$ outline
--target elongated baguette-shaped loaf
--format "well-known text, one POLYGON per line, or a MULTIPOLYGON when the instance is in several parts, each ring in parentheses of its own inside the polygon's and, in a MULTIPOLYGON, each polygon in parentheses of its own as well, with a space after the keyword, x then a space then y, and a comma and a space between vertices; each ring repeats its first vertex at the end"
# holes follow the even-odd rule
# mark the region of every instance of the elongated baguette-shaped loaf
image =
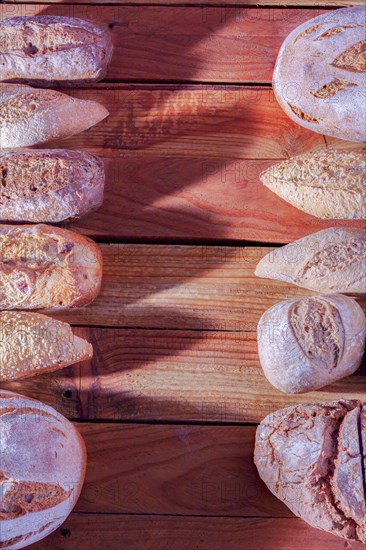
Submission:
POLYGON ((0 309, 65 309, 84 306, 95 299, 100 290, 102 273, 102 259, 99 247, 91 240, 73 232, 58 228, 44 225, 20 226, 0 225, 0 309))
POLYGON ((0 547, 9 550, 17 550, 28 546, 46 537, 61 525, 71 512, 79 497, 84 480, 86 467, 86 449, 80 434, 70 422, 52 408, 40 402, 9 391, 0 390, 0 455, 1 459, 0 524, 0 547))
POLYGON ((108 112, 105 107, 95 101, 78 99, 54 90, 36 89, 26 85, 6 84, 0 84, 0 148, 9 148, 26 147, 44 143, 56 139, 63 139, 83 131, 96 124, 108 116, 108 112))
POLYGON ((91 358, 93 354, 92 346, 85 340, 74 335, 68 324, 35 312, 12 312, 2 311, 0 315, 0 382, 19 379, 60 369, 77 362, 86 360, 91 358))
POLYGON ((365 461, 362 440, 366 441, 365 404, 355 400, 340 400, 335 402, 320 404, 302 404, 286 408, 269 415, 262 421, 257 430, 254 456, 254 460, 260 476, 273 494, 286 504, 292 512, 312 526, 349 540, 366 543, 365 461))
POLYGON ((325 294, 338 293, 366 293, 366 230, 346 228, 329 228, 307 236, 285 246, 275 249, 265 256, 258 264, 255 272, 257 276, 275 279, 291 283, 304 288, 325 294))
POLYGON ((264 373, 271 384, 282 392, 290 394, 301 393, 318 389, 354 373, 360 366, 364 352, 366 339, 366 318, 361 308, 355 300, 346 296, 334 294, 301 299, 293 299, 277 303, 265 312, 259 321, 257 335, 259 357, 264 373))
POLYGON ((100 80, 105 76, 112 54, 112 44, 110 35, 90 21, 70 17, 42 15, 40 16, 8 18, 0 21, 0 81, 17 82, 26 82, 38 85, 69 84, 75 85, 91 83, 100 80))
POLYGON ((91 154, 78 151, 56 150, 28 150, 24 149, 0 152, 0 221, 11 221, 48 222, 53 223, 80 217, 92 210, 98 208, 102 203, 105 177, 104 172, 104 166, 101 160, 91 154))
POLYGON ((269 189, 294 206, 307 213, 322 219, 366 219, 366 162, 365 155, 361 152, 329 150, 303 154, 274 165, 261 174, 261 180, 269 189))
POLYGON ((365 25, 366 17, 366 6, 359 6, 327 12, 304 23, 291 32, 282 45, 277 59, 273 75, 273 87, 277 100, 289 117, 302 126, 316 132, 346 140, 359 141, 366 141, 366 107, 365 103, 366 83, 365 75, 366 67, 365 55, 366 45, 365 25))

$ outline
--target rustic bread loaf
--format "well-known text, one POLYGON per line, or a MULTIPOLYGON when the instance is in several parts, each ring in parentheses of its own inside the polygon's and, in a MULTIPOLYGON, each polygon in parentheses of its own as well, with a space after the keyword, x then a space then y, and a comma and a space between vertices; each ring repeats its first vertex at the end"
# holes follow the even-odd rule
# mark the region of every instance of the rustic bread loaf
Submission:
POLYGON ((22 226, 0 225, 0 309, 64 309, 84 306, 96 298, 100 289, 102 272, 102 259, 99 247, 89 239, 73 232, 58 228, 44 225, 22 226))
POLYGON ((292 512, 312 526, 347 539, 366 543, 365 468, 360 440, 365 437, 366 429, 360 420, 365 410, 361 402, 340 400, 331 403, 321 404, 299 405, 280 410, 266 417, 257 428, 254 459, 260 476, 272 493, 287 505, 292 512))
POLYGON ((91 358, 93 354, 93 348, 87 341, 74 335, 68 324, 34 312, 12 312, 2 311, 0 315, 0 382, 19 379, 60 369, 77 362, 86 360, 91 358))
POLYGON ((258 264, 255 272, 257 276, 275 279, 288 282, 307 289, 322 293, 366 293, 366 231, 361 229, 341 228, 329 228, 307 236, 285 246, 275 249, 265 256, 258 264))
POLYGON ((38 85, 67 84, 77 85, 99 81, 105 76, 112 54, 112 44, 110 35, 90 21, 70 17, 42 15, 40 16, 8 18, 0 21, 0 81, 17 82, 26 82, 38 85))
POLYGON ((50 407, 38 401, 8 391, 0 390, 0 454, 1 458, 0 525, 0 547, 9 550, 21 549, 44 538, 60 526, 71 512, 79 497, 85 476, 86 462, 86 450, 82 439, 78 432, 69 421, 50 407))
POLYGON ((360 152, 329 150, 325 149, 320 151, 303 154, 274 165, 261 174, 261 180, 269 189, 294 206, 307 213, 322 219, 366 219, 366 184, 365 180, 366 168, 366 162, 364 153, 360 152))
POLYGON ((53 223, 80 217, 92 210, 102 205, 105 175, 103 162, 93 155, 81 151, 53 150, 28 150, 24 149, 0 152, 0 221, 11 221, 48 222, 53 223))
POLYGON ((7 84, 0 84, 0 148, 9 148, 26 147, 47 142, 51 140, 67 138, 89 128, 104 119, 109 114, 105 107, 95 101, 77 99, 57 91, 33 88, 25 85, 7 84))
POLYGON ((298 26, 285 40, 280 49, 273 75, 273 87, 276 98, 289 117, 302 126, 316 132, 347 140, 366 141, 365 104, 366 83, 365 74, 366 69, 365 54, 366 45, 365 34, 366 6, 358 6, 345 9, 341 9, 325 13, 298 26))
POLYGON ((300 299, 293 299, 277 303, 265 312, 259 321, 257 335, 259 357, 265 375, 271 384, 282 392, 290 394, 301 393, 317 389, 354 373, 361 364, 366 342, 366 318, 361 308, 354 299, 341 295, 331 295, 300 299))

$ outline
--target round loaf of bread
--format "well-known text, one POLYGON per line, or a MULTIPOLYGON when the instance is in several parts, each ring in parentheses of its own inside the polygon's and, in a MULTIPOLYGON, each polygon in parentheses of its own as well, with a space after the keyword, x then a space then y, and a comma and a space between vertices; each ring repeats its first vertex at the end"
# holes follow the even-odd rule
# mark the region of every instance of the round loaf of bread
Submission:
MULTIPOLYGON (((313 527, 352 541, 366 543, 366 530, 365 473, 366 459, 365 446, 366 438, 366 404, 356 400, 340 400, 331 403, 301 404, 283 409, 270 414, 260 424, 256 433, 254 460, 261 478, 275 496, 285 503, 292 512, 313 527)), ((334 548, 333 544, 329 538, 329 544, 322 548, 334 548)), ((346 548, 350 545, 345 544, 340 547, 346 548)), ((352 546, 361 549, 362 545, 352 546)))
POLYGON ((78 500, 84 479, 86 466, 86 450, 82 439, 78 432, 70 422, 52 408, 40 402, 8 391, 0 390, 0 461, 1 465, 0 480, 0 547, 14 550, 23 548, 45 537, 59 527, 70 513, 78 500))
POLYGON ((366 340, 366 318, 361 308, 354 299, 346 296, 336 294, 332 295, 289 300, 278 303, 266 311, 259 321, 257 334, 259 358, 265 375, 271 384, 281 391, 289 394, 302 393, 320 388, 354 373, 361 364, 366 340))
POLYGON ((366 41, 365 36, 366 6, 356 6, 327 12, 298 26, 284 41, 279 52, 273 75, 273 87, 276 98, 288 116, 302 126, 316 132, 346 140, 366 141, 365 106, 366 81, 365 76, 366 65, 365 58, 366 41))

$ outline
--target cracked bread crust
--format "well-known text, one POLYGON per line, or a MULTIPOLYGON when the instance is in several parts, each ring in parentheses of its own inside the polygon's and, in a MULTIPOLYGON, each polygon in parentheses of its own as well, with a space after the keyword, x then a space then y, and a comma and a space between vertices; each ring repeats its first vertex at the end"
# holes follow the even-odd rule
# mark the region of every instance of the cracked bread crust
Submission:
POLYGON ((36 89, 26 85, 8 84, 2 83, 0 87, 0 147, 5 149, 21 147, 27 147, 48 142, 52 140, 70 137, 87 129, 98 123, 108 116, 108 111, 104 106, 95 101, 78 99, 54 90, 36 89))
POLYGON ((265 256, 258 264, 255 271, 256 276, 275 279, 288 282, 313 291, 327 294, 336 293, 366 293, 366 231, 362 229, 340 228, 329 228, 304 237, 285 246, 276 249, 265 256))
POLYGON ((366 168, 366 161, 364 152, 352 151, 325 150, 306 153, 273 165, 260 175, 261 181, 273 192, 297 208, 320 219, 366 219, 366 197, 364 180, 366 168))
POLYGON ((278 102, 289 117, 302 126, 316 132, 346 140, 362 142, 366 140, 366 124, 360 121, 360 114, 365 112, 365 77, 366 65, 364 56, 366 45, 365 35, 366 23, 366 6, 357 6, 325 13, 300 25, 291 32, 281 46, 273 73, 273 89, 278 102))
POLYGON ((360 424, 359 420, 362 403, 356 400, 340 400, 333 403, 301 405, 286 408, 269 415, 262 421, 257 430, 254 459, 260 476, 274 495, 284 502, 294 514, 300 517, 312 526, 350 540, 366 542, 365 520, 366 512, 364 478, 364 467, 360 445, 360 424))
POLYGON ((102 270, 102 257, 99 247, 88 238, 67 230, 40 224, 19 226, 0 225, 0 309, 6 310, 17 309, 67 309, 86 305, 95 299, 99 292, 101 286, 102 270))
POLYGON ((366 319, 362 309, 353 298, 335 294, 310 298, 288 300, 276 304, 265 312, 258 323, 257 336, 259 358, 265 375, 271 384, 282 392, 290 394, 302 393, 318 389, 352 374, 358 369, 362 361, 366 339, 366 319))
POLYGON ((104 183, 105 179, 103 162, 95 156, 81 151, 55 150, 30 150, 25 149, 4 152, 0 152, 0 220, 7 221, 49 222, 53 223, 78 218, 101 206, 103 199, 104 183))
POLYGON ((20 379, 57 370, 78 362, 90 359, 93 354, 93 348, 87 341, 73 334, 71 328, 68 324, 34 312, 0 312, 0 382, 20 379))
POLYGON ((112 54, 112 44, 110 34, 90 21, 71 17, 41 15, 33 17, 20 17, 3 19, 0 23, 1 44, 0 51, 0 81, 30 83, 43 86, 57 85, 83 85, 101 80, 105 76, 112 54))
POLYGON ((78 500, 85 476, 86 460, 86 449, 80 435, 71 423, 53 409, 38 401, 2 390, 0 397, 0 451, 1 461, 0 484, 0 548, 16 550, 40 540, 59 527, 70 513, 78 500))

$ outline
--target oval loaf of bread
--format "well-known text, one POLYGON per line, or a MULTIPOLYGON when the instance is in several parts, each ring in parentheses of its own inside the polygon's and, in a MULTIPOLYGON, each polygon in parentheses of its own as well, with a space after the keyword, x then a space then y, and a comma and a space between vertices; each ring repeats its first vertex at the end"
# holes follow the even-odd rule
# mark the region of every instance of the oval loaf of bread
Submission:
POLYGON ((47 150, 23 150, 0 151, 0 220, 5 221, 49 222, 54 223, 83 216, 91 210, 96 209, 102 204, 105 177, 104 172, 104 166, 101 160, 86 152, 51 149, 47 150))
POLYGON ((86 462, 86 449, 80 434, 69 421, 52 408, 38 401, 8 391, 0 390, 0 454, 1 458, 0 525, 0 547, 9 550, 17 550, 28 546, 44 538, 60 526, 71 512, 79 497, 85 476, 86 462))
POLYGON ((87 129, 101 121, 108 116, 108 112, 104 106, 95 101, 78 99, 54 90, 36 89, 29 86, 3 83, 0 87, 0 148, 9 148, 26 147, 44 143, 52 140, 70 137, 87 129))
POLYGON ((366 161, 364 153, 360 152, 329 150, 324 150, 303 154, 274 165, 261 174, 261 180, 269 189, 294 206, 307 213, 322 219, 366 219, 366 161))
POLYGON ((346 296, 334 294, 301 299, 293 299, 277 303, 265 312, 259 321, 257 335, 259 358, 265 375, 271 384, 284 393, 293 394, 315 390, 354 373, 361 364, 366 342, 366 318, 361 308, 355 300, 346 296))
POLYGON ((366 66, 365 52, 366 48, 365 30, 366 12, 365 5, 327 12, 304 23, 291 32, 282 45, 276 63, 273 76, 273 88, 277 99, 287 115, 299 124, 315 132, 351 141, 366 141, 365 106, 366 82, 365 76, 366 66))
POLYGON ((0 80, 11 82, 26 82, 38 85, 67 84, 77 85, 99 81, 105 76, 112 54, 112 44, 110 35, 90 21, 70 17, 43 15, 38 16, 9 18, 0 21, 0 80))
POLYGON ((68 324, 34 312, 18 312, 2 311, 0 315, 0 382, 25 378, 38 374, 54 371, 91 358, 93 354, 93 348, 87 341, 74 335, 68 324))
POLYGON ((0 309, 65 309, 84 306, 95 299, 100 290, 102 273, 102 259, 99 247, 91 240, 73 232, 58 228, 44 225, 20 226, 0 225, 0 309))
POLYGON ((285 281, 307 289, 322 293, 366 293, 366 230, 346 228, 329 228, 307 236, 285 246, 275 249, 265 256, 258 264, 255 272, 257 276, 285 281))
MULTIPOLYGON (((352 541, 366 542, 365 464, 366 458, 365 448, 362 442, 366 442, 366 409, 364 404, 356 400, 340 400, 335 402, 320 404, 302 404, 279 410, 267 416, 257 428, 254 459, 260 476, 274 495, 286 504, 292 512, 312 526, 352 541)), ((330 540, 327 548, 333 547, 330 540)))

